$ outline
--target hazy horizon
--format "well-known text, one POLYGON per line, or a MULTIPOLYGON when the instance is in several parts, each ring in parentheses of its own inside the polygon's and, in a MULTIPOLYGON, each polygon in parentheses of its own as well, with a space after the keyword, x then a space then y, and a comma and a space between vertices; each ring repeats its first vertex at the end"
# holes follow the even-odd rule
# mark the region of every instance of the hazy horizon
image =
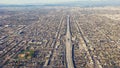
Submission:
POLYGON ((15 0, 9 1, 11 0, 2 0, 4 1, 0 1, 0 4, 33 4, 37 3, 48 4, 57 3, 66 2, 75 1, 79 1, 77 0, 15 0))
MULTIPOLYGON (((92 2, 96 1, 101 2, 99 1, 104 1, 108 3, 112 1, 114 0, 13 0, 12 1, 10 0, 2 0, 1 2, 0 0, 0 4, 34 4, 38 3, 45 4, 52 4, 59 3, 70 2, 83 1, 94 1, 92 2)), ((119 0, 115 0, 114 1, 120 2, 119 0)))

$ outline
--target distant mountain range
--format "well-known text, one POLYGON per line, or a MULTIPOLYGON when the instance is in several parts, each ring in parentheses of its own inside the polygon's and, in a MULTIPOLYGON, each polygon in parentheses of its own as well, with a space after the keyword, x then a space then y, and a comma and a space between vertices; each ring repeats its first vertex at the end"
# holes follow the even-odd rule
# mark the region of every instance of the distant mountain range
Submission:
POLYGON ((87 7, 94 7, 107 6, 120 6, 120 0, 108 0, 110 1, 106 0, 102 0, 104 1, 79 1, 67 2, 52 4, 38 4, 40 3, 36 4, 22 4, 18 5, 8 4, 0 4, 0 7, 25 7, 38 6, 74 6, 87 7))

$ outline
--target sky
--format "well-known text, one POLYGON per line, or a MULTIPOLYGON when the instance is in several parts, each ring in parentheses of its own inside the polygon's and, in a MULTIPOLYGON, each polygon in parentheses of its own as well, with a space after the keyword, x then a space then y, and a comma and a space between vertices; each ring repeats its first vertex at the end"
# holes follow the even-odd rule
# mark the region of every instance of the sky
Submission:
MULTIPOLYGON (((104 0, 0 0, 0 4, 27 4, 40 3, 60 3, 64 2, 77 1, 106 1, 104 0)), ((108 1, 110 0, 105 0, 108 1)), ((116 0, 114 0, 114 1, 115 1, 116 0)))
POLYGON ((1 4, 20 4, 33 3, 57 3, 64 2, 75 1, 77 0, 1 0, 0 3, 1 4))

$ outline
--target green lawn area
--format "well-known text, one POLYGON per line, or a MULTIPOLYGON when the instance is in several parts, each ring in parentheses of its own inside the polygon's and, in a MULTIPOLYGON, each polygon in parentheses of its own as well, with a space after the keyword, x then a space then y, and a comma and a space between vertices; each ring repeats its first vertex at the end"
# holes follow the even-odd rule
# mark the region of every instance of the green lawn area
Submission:
MULTIPOLYGON (((25 55, 25 57, 23 58, 22 59, 28 59, 27 57, 33 57, 34 51, 35 50, 31 50, 28 49, 24 50, 18 54, 25 54, 25 55), (25 53, 30 53, 28 54, 25 53)), ((21 59, 20 57, 17 56, 18 59, 21 59)))

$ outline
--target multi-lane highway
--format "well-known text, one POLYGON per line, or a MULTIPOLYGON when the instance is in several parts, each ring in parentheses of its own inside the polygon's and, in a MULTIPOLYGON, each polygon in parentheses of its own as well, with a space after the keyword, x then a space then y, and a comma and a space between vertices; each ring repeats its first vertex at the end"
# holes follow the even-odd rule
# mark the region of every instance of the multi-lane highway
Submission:
POLYGON ((67 68, 74 68, 74 66, 72 56, 72 44, 71 39, 70 26, 70 16, 68 14, 67 19, 67 26, 66 39, 66 56, 67 68))

